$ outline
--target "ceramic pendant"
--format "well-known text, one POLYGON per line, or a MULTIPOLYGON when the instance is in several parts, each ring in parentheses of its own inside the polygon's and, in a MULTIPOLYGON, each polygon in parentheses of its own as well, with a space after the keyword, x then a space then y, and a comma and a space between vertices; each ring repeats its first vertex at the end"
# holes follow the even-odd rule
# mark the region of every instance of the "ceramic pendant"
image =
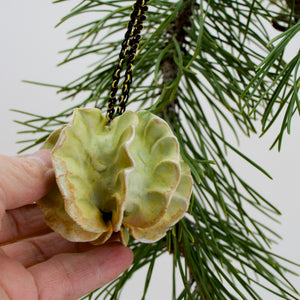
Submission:
POLYGON ((153 242, 163 237, 168 229, 181 219, 188 208, 193 182, 189 167, 180 157, 178 141, 165 121, 149 112, 143 111, 136 113, 128 111, 114 119, 108 127, 106 119, 98 108, 75 109, 71 123, 52 133, 42 148, 52 149, 52 158, 57 184, 50 193, 38 202, 44 213, 46 222, 52 229, 70 241, 91 241, 97 244, 103 243, 109 239, 113 232, 119 232, 124 244, 128 238, 128 230, 133 237, 144 242, 153 242))

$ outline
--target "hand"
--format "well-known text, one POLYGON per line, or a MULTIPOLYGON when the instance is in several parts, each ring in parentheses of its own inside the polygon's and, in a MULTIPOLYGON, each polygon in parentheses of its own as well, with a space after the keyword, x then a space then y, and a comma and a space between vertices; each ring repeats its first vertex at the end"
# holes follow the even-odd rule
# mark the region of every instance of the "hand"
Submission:
POLYGON ((114 241, 101 246, 93 246, 88 243, 73 243, 67 241, 49 229, 45 223, 40 209, 33 203, 45 195, 49 190, 54 181, 54 174, 51 163, 50 152, 46 150, 41 150, 32 155, 14 157, 0 156, 0 300, 7 300, 64 299, 76 299, 109 282, 130 266, 132 259, 132 254, 131 250, 114 241))

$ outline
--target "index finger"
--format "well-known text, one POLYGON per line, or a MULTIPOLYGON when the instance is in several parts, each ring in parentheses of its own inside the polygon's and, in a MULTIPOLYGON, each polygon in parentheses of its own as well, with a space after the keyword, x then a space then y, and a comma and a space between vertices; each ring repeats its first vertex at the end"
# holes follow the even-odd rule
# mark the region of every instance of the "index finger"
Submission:
POLYGON ((28 155, 11 157, 3 155, 0 155, 0 205, 6 209, 14 209, 35 202, 45 195, 49 190, 54 180, 54 172, 52 168, 51 156, 49 150, 40 150, 31 155, 28 155))

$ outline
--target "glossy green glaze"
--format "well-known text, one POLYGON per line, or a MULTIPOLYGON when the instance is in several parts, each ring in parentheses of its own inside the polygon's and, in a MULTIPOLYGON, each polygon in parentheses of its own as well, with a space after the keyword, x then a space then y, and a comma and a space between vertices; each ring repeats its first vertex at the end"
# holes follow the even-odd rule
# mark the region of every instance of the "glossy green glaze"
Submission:
POLYGON ((54 132, 45 143, 43 148, 52 149, 52 158, 57 184, 49 194, 38 202, 44 212, 46 221, 48 225, 67 239, 74 241, 92 241, 96 243, 102 243, 109 239, 112 233, 121 231, 121 236, 124 243, 127 235, 123 230, 126 226, 134 238, 147 242, 151 242, 163 237, 168 229, 182 218, 188 207, 193 182, 189 168, 182 160, 179 153, 179 146, 176 138, 165 121, 149 112, 143 111, 136 113, 128 111, 113 120, 109 125, 99 109, 95 108, 76 109, 71 123, 54 132))

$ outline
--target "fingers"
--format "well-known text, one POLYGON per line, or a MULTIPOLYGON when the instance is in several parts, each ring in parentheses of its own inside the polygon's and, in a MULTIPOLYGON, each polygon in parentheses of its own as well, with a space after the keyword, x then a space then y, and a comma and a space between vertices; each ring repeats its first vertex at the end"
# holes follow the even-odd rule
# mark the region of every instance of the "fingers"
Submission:
POLYGON ((34 235, 39 235, 44 234, 52 230, 45 224, 44 217, 42 212, 36 204, 32 204, 16 209, 7 211, 5 215, 3 216, 0 229, 0 244, 9 242, 11 243, 23 238, 34 235))
POLYGON ((57 300, 76 299, 104 285, 116 277, 122 272, 129 267, 132 261, 132 251, 118 243, 109 243, 83 253, 67 254, 60 254, 42 263, 34 265, 28 269, 35 279, 38 290, 40 300, 51 299, 55 294, 57 300))
POLYGON ((10 300, 7 294, 3 288, 2 289, 0 285, 0 299, 5 300, 10 300))
POLYGON ((1 247, 1 248, 7 256, 16 260, 26 267, 42 262, 60 253, 79 253, 96 247, 89 243, 76 243, 67 241, 55 232, 52 232, 45 235, 27 239, 11 244, 6 245, 1 247))
POLYGON ((131 250, 117 243, 111 243, 109 244, 100 246, 96 248, 80 254, 63 254, 57 255, 43 263, 37 264, 27 269, 20 263, 7 256, 0 250, 0 263, 1 267, 0 280, 0 295, 3 299, 37 299, 44 300, 53 299, 54 294, 56 300, 76 299, 104 285, 116 277, 127 268, 129 267, 132 261, 132 254, 131 250))
POLYGON ((1 168, 0 179, 0 202, 2 202, 5 209, 12 209, 35 202, 46 194, 54 181, 54 173, 52 167, 50 152, 49 150, 41 150, 31 155, 11 157, 0 155, 0 164, 1 168))
POLYGON ((38 299, 37 294, 38 294, 34 279, 31 273, 26 270, 23 265, 12 259, 8 257, 0 250, 0 263, 1 267, 0 278, 0 299, 6 300, 19 299, 29 300, 34 300, 38 299))

